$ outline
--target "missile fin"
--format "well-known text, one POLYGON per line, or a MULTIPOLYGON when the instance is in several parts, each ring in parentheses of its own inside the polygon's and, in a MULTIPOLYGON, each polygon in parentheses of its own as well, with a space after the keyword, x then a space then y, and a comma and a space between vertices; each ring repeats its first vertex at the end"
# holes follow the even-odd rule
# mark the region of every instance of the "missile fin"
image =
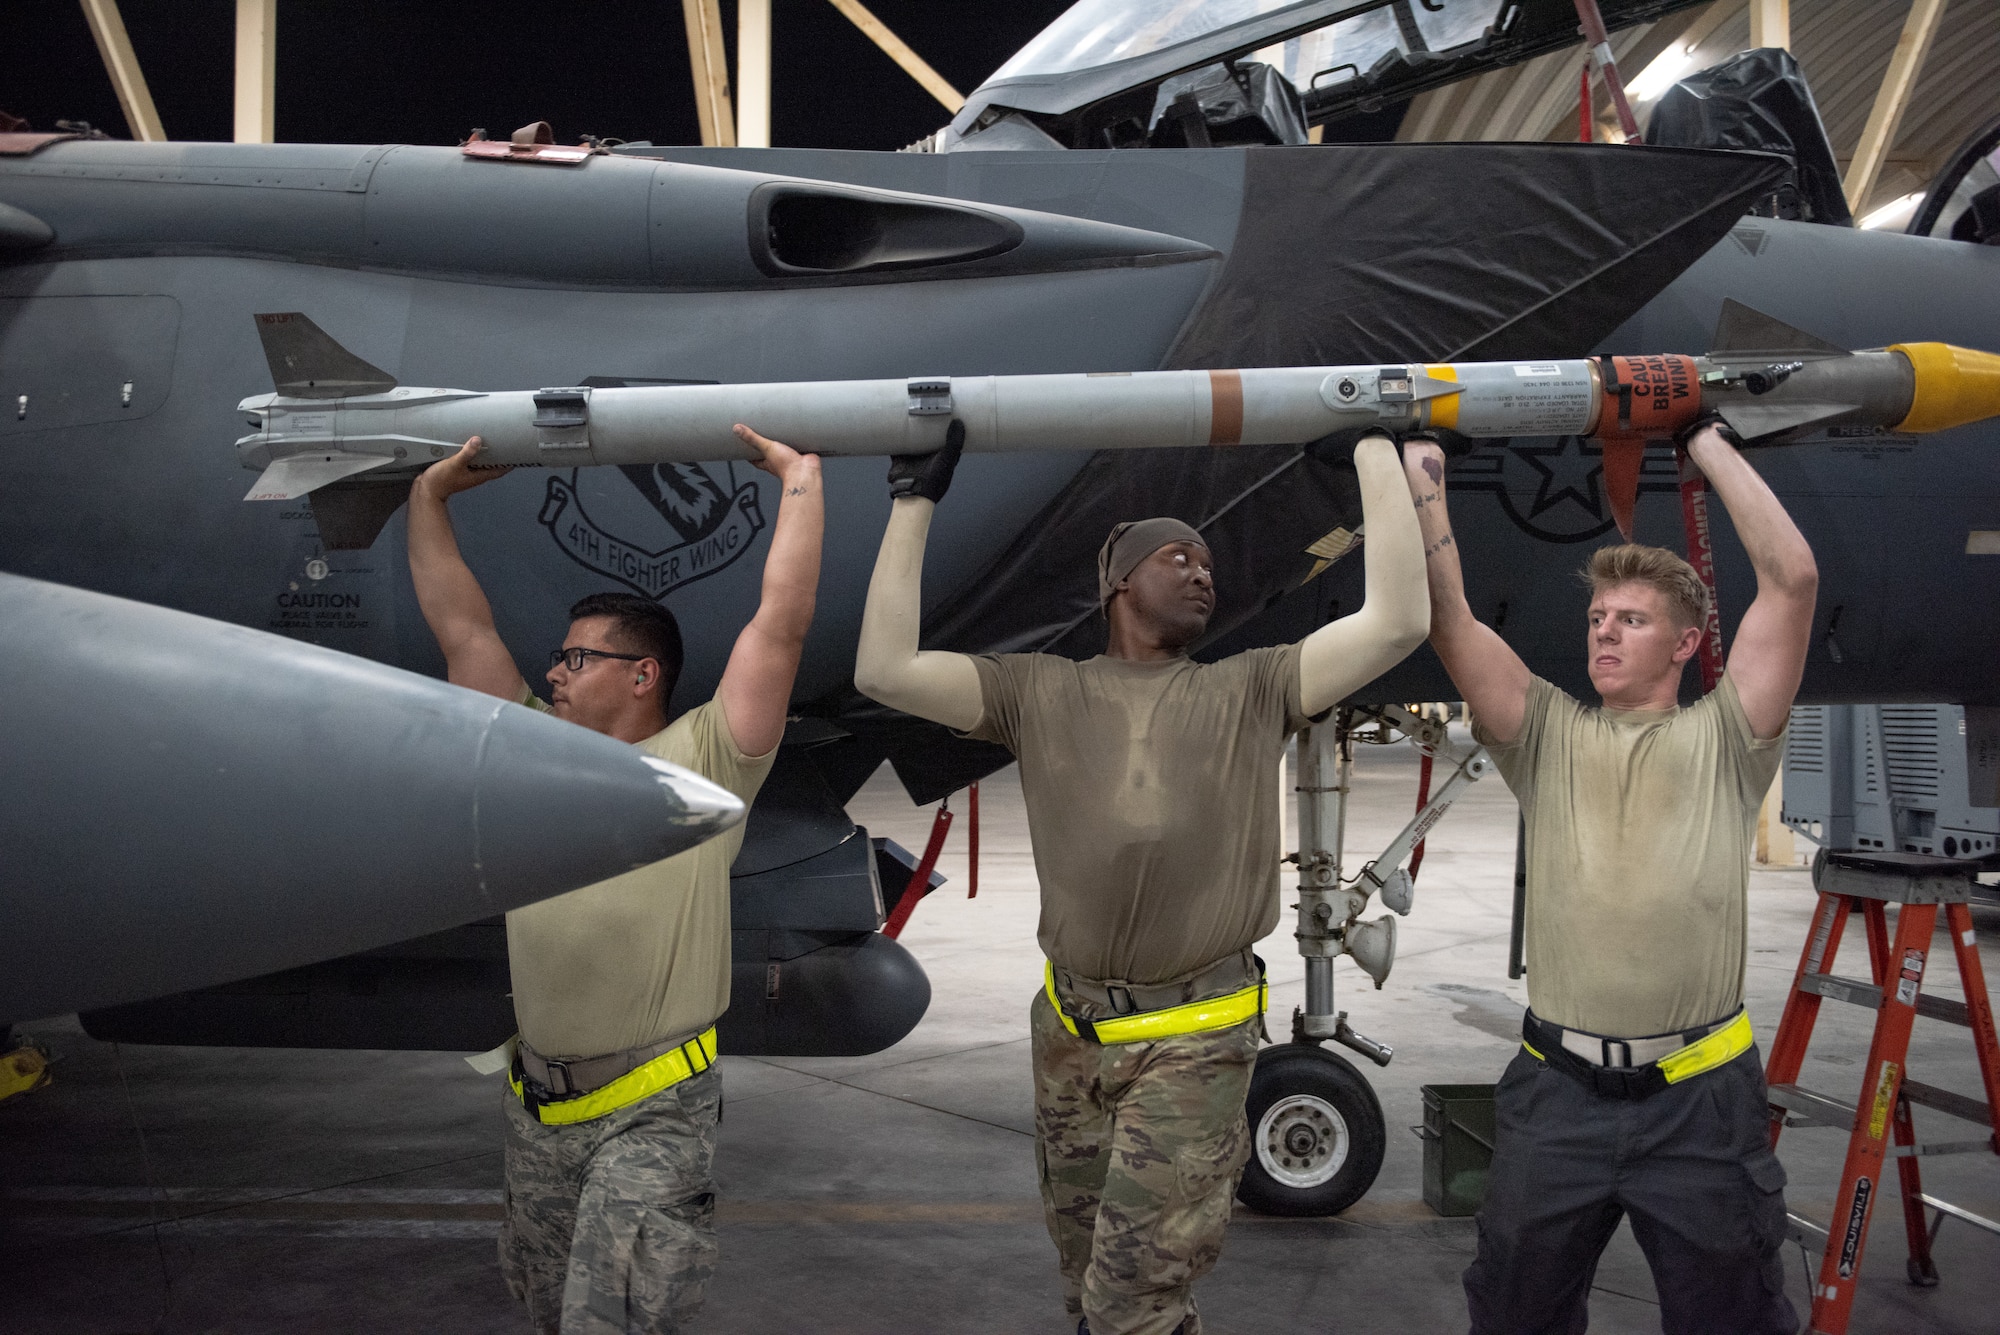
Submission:
POLYGON ((394 462, 388 456, 335 453, 315 453, 287 457, 275 461, 266 468, 244 499, 250 501, 289 500, 296 499, 327 485, 394 462))
POLYGON ((1730 298, 1724 298, 1710 356, 1719 361, 1766 361, 1813 360, 1850 355, 1848 351, 1730 298))
POLYGON ((334 483, 312 493, 308 498, 323 545, 329 550, 364 550, 371 547, 388 520, 407 499, 414 479, 409 477, 381 478, 366 476, 334 483))
POLYGON ((398 386, 395 378, 345 349, 301 312, 261 313, 254 316, 275 387, 281 396, 311 399, 329 399, 384 393, 398 386))
POLYGON ((1823 402, 1777 403, 1740 402, 1732 401, 1716 406, 1727 423, 1746 441, 1769 437, 1841 418, 1859 411, 1861 405, 1823 402))

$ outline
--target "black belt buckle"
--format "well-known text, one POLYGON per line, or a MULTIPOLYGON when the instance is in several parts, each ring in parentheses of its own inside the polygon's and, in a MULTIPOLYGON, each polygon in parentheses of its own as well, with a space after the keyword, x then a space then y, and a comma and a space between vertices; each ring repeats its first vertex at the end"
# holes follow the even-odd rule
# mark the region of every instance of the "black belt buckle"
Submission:
POLYGON ((1614 1067, 1594 1065, 1562 1046, 1560 1029, 1528 1012, 1524 1014, 1523 1035, 1544 1057, 1544 1061, 1580 1083, 1593 1094, 1601 1098, 1631 1101, 1643 1100, 1668 1087, 1664 1075, 1655 1062, 1636 1067, 1614 1067))
POLYGON ((1107 999, 1114 1013, 1122 1016, 1136 1013, 1138 1009, 1135 1001, 1129 989, 1121 986, 1107 985, 1106 990, 1107 999))

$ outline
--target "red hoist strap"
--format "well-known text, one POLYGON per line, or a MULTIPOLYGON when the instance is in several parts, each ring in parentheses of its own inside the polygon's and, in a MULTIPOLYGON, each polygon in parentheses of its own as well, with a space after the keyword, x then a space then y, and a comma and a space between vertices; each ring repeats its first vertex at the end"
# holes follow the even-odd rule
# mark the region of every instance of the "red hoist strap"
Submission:
POLYGON ((1708 608, 1700 642, 1699 656, 1704 693, 1714 690, 1725 668, 1719 625, 1719 611, 1708 509, 1708 487, 1704 475, 1685 450, 1679 449, 1677 455, 1682 512, 1688 559, 1707 590, 1708 608))
POLYGON ((893 939, 898 937, 911 916, 917 903, 929 893, 929 881, 940 855, 953 815, 946 800, 938 808, 926 848, 911 878, 882 929, 882 934, 893 939))
MULTIPOLYGON (((1429 799, 1433 773, 1434 756, 1426 750, 1420 754, 1419 784, 1416 805, 1417 812, 1421 814, 1429 799)), ((1415 881, 1423 861, 1427 840, 1419 839, 1413 848, 1408 869, 1411 880, 1415 881)))

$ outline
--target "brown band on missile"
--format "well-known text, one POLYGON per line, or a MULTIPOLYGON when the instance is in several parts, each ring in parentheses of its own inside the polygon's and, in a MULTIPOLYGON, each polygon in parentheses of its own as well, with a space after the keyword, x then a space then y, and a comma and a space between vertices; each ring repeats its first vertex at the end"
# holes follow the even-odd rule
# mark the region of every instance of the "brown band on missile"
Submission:
POLYGON ((1241 444, 1244 410, 1241 376, 1237 370, 1211 370, 1209 374, 1211 393, 1211 428, 1209 442, 1212 446, 1241 444))

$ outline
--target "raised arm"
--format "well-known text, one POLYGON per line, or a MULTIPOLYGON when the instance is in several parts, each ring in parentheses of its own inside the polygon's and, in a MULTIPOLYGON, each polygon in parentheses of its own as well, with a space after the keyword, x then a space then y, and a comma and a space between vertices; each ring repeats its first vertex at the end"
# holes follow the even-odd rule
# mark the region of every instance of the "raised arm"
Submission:
POLYGON ((915 495, 895 499, 867 595, 855 669, 855 688, 873 700, 963 732, 978 726, 984 712, 978 673, 970 656, 948 652, 918 650, 921 621, 921 572, 934 502, 915 495))
POLYGON ((445 657, 449 682, 511 701, 519 700, 527 685, 497 632, 488 600, 460 553, 447 509, 448 498, 500 476, 507 468, 473 469, 483 443, 476 435, 456 454, 427 468, 413 484, 408 503, 408 560, 419 606, 445 657))
POLYGON ((1399 473, 1396 446, 1385 435, 1365 436, 1356 446, 1354 456, 1362 498, 1365 532, 1365 596, 1362 608, 1313 632, 1303 641, 1300 656, 1301 699, 1304 712, 1311 715, 1327 709, 1407 656, 1424 640, 1429 618, 1421 539, 1410 496, 1399 473))
POLYGON ((1524 662, 1495 631, 1475 618, 1466 599, 1459 554, 1447 510, 1444 451, 1430 440, 1412 439, 1404 445, 1404 468, 1420 531, 1429 593, 1431 642, 1453 683, 1487 734, 1498 743, 1512 742, 1524 724, 1531 673, 1524 662))
POLYGON ((963 441, 962 428, 954 421, 947 445, 933 455, 896 458, 890 473, 892 509, 867 595, 855 669, 855 688, 873 700, 963 732, 978 726, 983 716, 983 698, 977 670, 971 658, 957 653, 918 650, 921 626, 921 577, 928 530, 936 504, 948 488, 963 441))
POLYGON ((736 434, 760 456, 754 466, 780 479, 781 500, 764 566, 760 604, 751 621, 738 636, 716 694, 736 747, 747 756, 763 756, 782 741, 792 688, 815 607, 824 525, 823 489, 818 455, 799 453, 738 424, 736 434))
POLYGON ((1814 619, 1818 578, 1814 554, 1779 500, 1762 478, 1712 424, 1697 431, 1688 442, 1689 453, 1719 496, 1748 554, 1757 579, 1757 594, 1741 620, 1729 652, 1727 668, 1755 737, 1776 737, 1785 726, 1803 675, 1814 619))

